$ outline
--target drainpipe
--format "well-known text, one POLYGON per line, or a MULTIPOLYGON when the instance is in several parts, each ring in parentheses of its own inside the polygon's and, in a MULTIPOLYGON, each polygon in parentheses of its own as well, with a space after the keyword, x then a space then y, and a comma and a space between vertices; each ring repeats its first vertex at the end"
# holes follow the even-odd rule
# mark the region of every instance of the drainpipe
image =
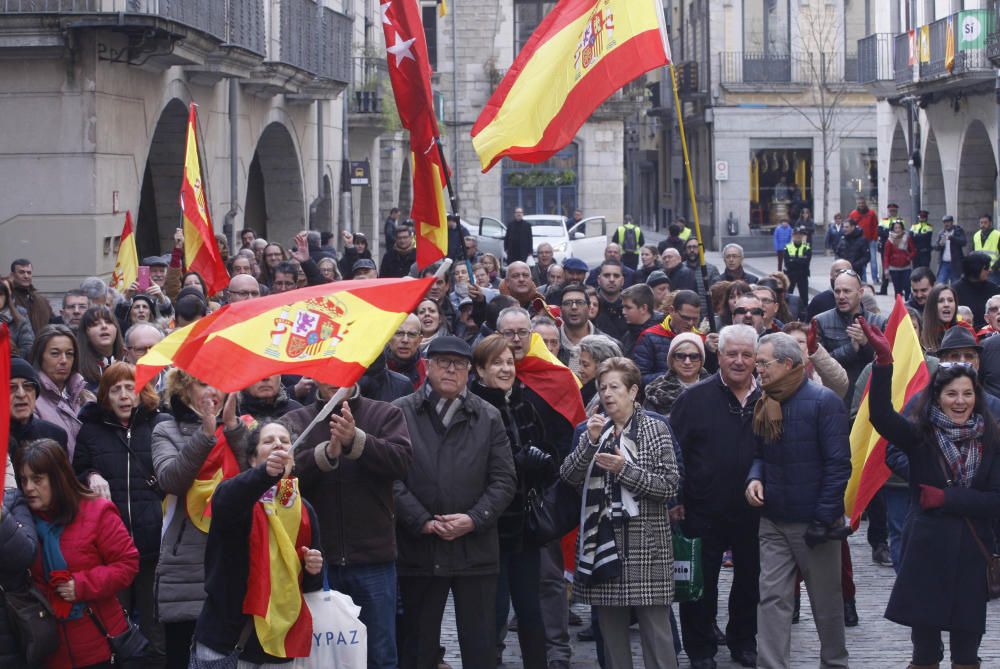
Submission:
MULTIPOLYGON (((348 89, 342 93, 342 153, 341 196, 341 231, 348 231, 352 229, 353 222, 352 201, 352 188, 350 184, 349 169, 350 152, 349 147, 349 120, 350 106, 348 89)), ((351 20, 351 28, 353 37, 355 13, 354 0, 348 0, 345 4, 346 13, 351 20)), ((343 242, 342 235, 335 235, 338 251, 343 252, 343 242)), ((352 81, 354 76, 352 67, 352 81)))
POLYGON ((325 166, 324 143, 324 100, 316 100, 317 135, 317 196, 310 205, 309 227, 314 230, 326 228, 329 222, 325 220, 320 220, 320 216, 324 209, 326 201, 324 190, 324 172, 325 166))
MULTIPOLYGON (((458 111, 458 85, 457 34, 457 19, 458 3, 453 3, 451 10, 451 44, 453 71, 452 78, 452 118, 453 136, 449 137, 452 147, 452 176, 454 188, 454 195, 456 199, 453 204, 457 206, 460 199, 460 171, 458 151, 459 142, 458 137, 460 130, 458 111)), ((453 213, 459 213, 456 209, 453 213)))
POLYGON ((920 147, 920 131, 918 115, 917 98, 910 96, 907 101, 907 114, 909 142, 909 162, 910 193, 913 219, 915 221, 921 206, 921 196, 919 179, 920 157, 919 153, 920 147))
POLYGON ((224 217, 223 232, 230 245, 232 255, 237 249, 234 223, 239 212, 238 163, 238 100, 239 86, 236 78, 229 78, 228 106, 230 150, 230 197, 231 207, 224 217))

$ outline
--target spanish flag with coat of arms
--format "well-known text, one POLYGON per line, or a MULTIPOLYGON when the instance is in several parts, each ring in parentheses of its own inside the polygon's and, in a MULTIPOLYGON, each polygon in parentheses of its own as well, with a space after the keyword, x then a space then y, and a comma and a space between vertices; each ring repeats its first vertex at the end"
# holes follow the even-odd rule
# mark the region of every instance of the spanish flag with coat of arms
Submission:
POLYGON ((660 0, 561 0, 546 16, 524 46, 482 111, 470 133, 484 173, 505 156, 524 162, 542 162, 570 143, 587 118, 613 93, 643 73, 671 63, 663 6, 660 0))

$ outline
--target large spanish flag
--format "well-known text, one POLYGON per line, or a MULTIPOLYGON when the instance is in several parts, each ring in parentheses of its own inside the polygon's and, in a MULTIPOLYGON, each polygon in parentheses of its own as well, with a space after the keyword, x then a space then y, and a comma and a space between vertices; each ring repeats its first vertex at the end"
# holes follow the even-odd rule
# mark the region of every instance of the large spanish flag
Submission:
POLYGON ((138 278, 138 268, 139 264, 132 219, 130 211, 126 211, 124 226, 122 231, 115 265, 109 286, 122 293, 138 278))
POLYGON ((574 427, 587 418, 580 391, 580 382, 570 369, 549 351, 538 333, 532 333, 529 349, 524 358, 516 363, 516 374, 518 379, 544 399, 546 403, 563 416, 574 427))
POLYGON ((645 72, 671 63, 662 3, 658 0, 561 0, 543 20, 522 49, 482 111, 471 132, 484 173, 505 155, 524 162, 541 162, 567 145, 594 110, 618 89, 645 72))
MULTIPOLYGON (((887 441, 875 431, 870 421, 869 390, 866 386, 850 436, 852 455, 852 473, 845 492, 845 510, 850 519, 855 530, 867 505, 889 477, 890 471, 885 462, 887 441)), ((897 296, 895 305, 888 321, 885 334, 891 345, 893 357, 892 402, 895 409, 899 412, 911 398, 927 386, 929 375, 920 343, 901 296, 897 296)))
POLYGON ((421 279, 380 279, 322 284, 227 305, 164 339, 137 362, 136 387, 143 387, 164 367, 172 364, 205 383, 226 392, 236 392, 272 374, 303 374, 322 382, 342 387, 354 384, 379 354, 398 326, 413 309, 433 282, 434 276, 421 279))
POLYGON ((210 216, 206 204, 205 183, 200 164, 197 136, 197 106, 193 102, 190 107, 186 141, 184 173, 180 193, 180 199, 183 221, 184 249, 185 265, 189 271, 198 272, 203 279, 210 295, 220 292, 228 285, 229 277, 216 242, 210 216))

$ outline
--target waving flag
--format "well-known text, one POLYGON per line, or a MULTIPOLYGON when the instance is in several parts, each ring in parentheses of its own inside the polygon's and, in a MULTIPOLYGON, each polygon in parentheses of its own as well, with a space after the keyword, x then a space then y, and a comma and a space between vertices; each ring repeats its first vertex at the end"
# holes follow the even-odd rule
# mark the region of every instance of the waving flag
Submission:
POLYGON ((540 163, 567 145, 594 110, 617 90, 643 73, 671 63, 662 3, 658 0, 561 0, 540 23, 485 106, 471 131, 474 146, 485 172, 504 156, 527 162, 540 163))
MULTIPOLYGON (((866 386, 850 436, 852 455, 852 472, 845 493, 845 509, 855 530, 867 505, 890 476, 890 471, 885 462, 886 440, 875 431, 870 421, 869 388, 866 386)), ((908 401, 928 385, 929 376, 919 339, 911 321, 901 296, 897 296, 893 310, 886 326, 886 336, 892 347, 893 362, 892 401, 895 411, 901 411, 908 401)))
POLYGON ((254 506, 250 538, 250 573, 242 611, 253 616, 256 634, 263 650, 273 656, 285 658, 308 657, 312 648, 313 635, 311 614, 304 602, 300 586, 303 572, 301 548, 310 548, 312 543, 312 530, 308 512, 303 506, 297 478, 284 478, 254 506))
POLYGON ((434 281, 434 276, 421 279, 380 279, 322 284, 227 305, 164 339, 137 362, 136 387, 142 387, 164 367, 171 364, 184 370, 202 382, 226 392, 236 392, 272 374, 304 374, 321 382, 343 387, 354 384, 379 354, 398 326, 413 309, 434 281))
POLYGON ((546 403, 564 417, 573 426, 587 419, 580 391, 580 382, 570 369, 549 352, 539 333, 532 333, 529 349, 524 358, 516 363, 516 377, 544 399, 546 403))
POLYGON ((447 227, 445 201, 443 196, 445 167, 442 163, 437 143, 439 131, 434 112, 433 96, 430 79, 431 70, 426 41, 417 0, 387 0, 381 4, 381 18, 387 50, 388 70, 402 126, 410 132, 413 178, 413 204, 411 216, 417 227, 417 265, 423 268, 447 254, 447 227))
POLYGON ((125 221, 121 236, 115 265, 109 286, 120 292, 124 292, 138 278, 138 268, 139 264, 132 219, 130 211, 126 211, 125 221))
MULTIPOLYGON (((215 436, 216 442, 200 468, 194 482, 185 497, 185 504, 188 515, 194 525, 204 533, 209 531, 211 520, 211 498, 220 481, 234 477, 239 473, 239 467, 234 454, 224 434, 224 426, 220 425, 216 428, 215 436)), ((239 418, 249 430, 257 423, 252 416, 246 415, 239 418)))
POLYGON ((212 225, 206 203, 205 184, 200 164, 197 137, 197 106, 193 102, 190 107, 186 141, 184 174, 181 187, 180 200, 183 219, 184 250, 185 264, 188 270, 198 272, 205 282, 209 296, 221 291, 228 285, 229 277, 216 242, 212 225))

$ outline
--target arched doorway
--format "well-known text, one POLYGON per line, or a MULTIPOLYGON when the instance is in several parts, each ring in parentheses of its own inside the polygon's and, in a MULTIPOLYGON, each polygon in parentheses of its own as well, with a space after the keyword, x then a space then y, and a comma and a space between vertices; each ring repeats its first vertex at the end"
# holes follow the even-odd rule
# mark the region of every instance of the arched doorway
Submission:
POLYGON ((922 208, 929 212, 929 221, 937 227, 939 227, 941 219, 947 213, 942 167, 937 142, 934 133, 930 131, 925 145, 922 175, 921 202, 922 208))
POLYGON ((909 166, 909 159, 906 139, 901 124, 897 123, 892 139, 885 204, 894 203, 900 206, 900 215, 908 222, 912 222, 916 219, 915 214, 912 210, 912 199, 909 194, 910 185, 909 166))
POLYGON ((183 176, 186 125, 189 111, 183 101, 173 98, 164 108, 155 128, 144 171, 136 224, 136 245, 140 260, 151 255, 158 255, 172 248, 174 231, 181 224, 179 196, 183 176))
POLYGON ((993 215, 995 208, 997 170, 994 152, 985 127, 980 121, 974 121, 966 131, 959 162, 957 208, 958 222, 968 230, 974 230, 979 217, 985 214, 993 215))
POLYGON ((297 233, 306 228, 306 209, 300 163, 292 137, 284 126, 277 122, 271 122, 264 130, 259 139, 249 169, 244 221, 245 225, 264 237, 287 247, 297 233))

